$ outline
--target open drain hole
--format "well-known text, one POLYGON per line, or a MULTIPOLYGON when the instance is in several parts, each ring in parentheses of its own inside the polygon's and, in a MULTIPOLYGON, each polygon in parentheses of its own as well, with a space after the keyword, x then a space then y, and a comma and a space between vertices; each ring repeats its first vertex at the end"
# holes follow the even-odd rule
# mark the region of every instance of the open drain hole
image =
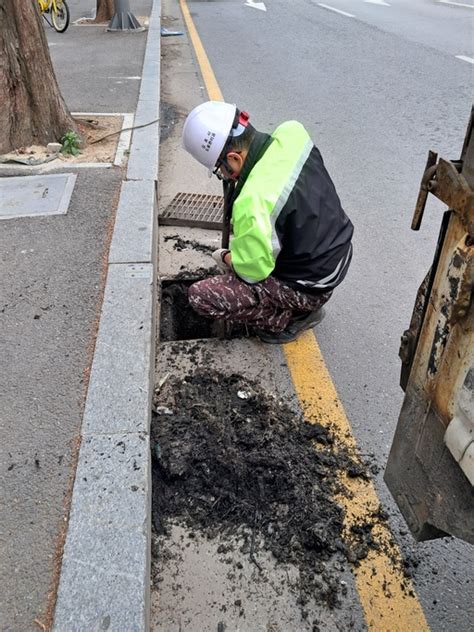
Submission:
POLYGON ((165 341, 187 340, 213 338, 233 338, 248 335, 244 325, 233 325, 231 331, 225 330, 223 322, 205 318, 196 313, 189 304, 187 295, 189 286, 202 279, 195 278, 183 280, 166 280, 161 282, 160 340, 165 341))

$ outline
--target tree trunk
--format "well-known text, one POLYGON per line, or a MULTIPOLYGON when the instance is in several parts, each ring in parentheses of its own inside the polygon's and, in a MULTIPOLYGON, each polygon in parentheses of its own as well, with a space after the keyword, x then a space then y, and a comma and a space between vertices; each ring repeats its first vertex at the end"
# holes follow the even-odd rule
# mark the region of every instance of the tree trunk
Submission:
POLYGON ((75 130, 75 124, 60 93, 56 79, 42 22, 36 1, 32 0, 0 0, 0 154, 25 146, 58 141, 67 130, 75 130))
POLYGON ((97 0, 96 7, 96 16, 94 20, 95 23, 99 23, 108 22, 113 18, 115 12, 114 7, 114 0, 97 0))

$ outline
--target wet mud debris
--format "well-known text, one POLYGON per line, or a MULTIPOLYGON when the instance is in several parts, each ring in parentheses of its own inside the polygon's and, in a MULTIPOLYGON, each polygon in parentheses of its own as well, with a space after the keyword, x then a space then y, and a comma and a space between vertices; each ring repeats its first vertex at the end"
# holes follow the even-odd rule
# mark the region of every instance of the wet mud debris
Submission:
POLYGON ((259 550, 270 552, 278 563, 294 565, 299 571, 299 604, 304 608, 310 598, 330 608, 337 608, 348 587, 341 578, 348 561, 355 564, 377 546, 372 537, 372 526, 382 517, 374 515, 373 522, 354 527, 349 543, 343 537, 344 509, 333 499, 344 492, 337 474, 343 471, 353 476, 367 477, 367 471, 339 446, 335 447, 331 432, 319 424, 310 424, 283 401, 266 392, 257 384, 237 374, 226 375, 210 369, 197 370, 181 379, 170 376, 155 395, 151 435, 153 468, 153 522, 155 533, 165 538, 171 523, 176 521, 211 538, 228 537, 231 556, 236 536, 244 539, 240 550, 260 569, 259 550))
POLYGON ((210 268, 200 267, 189 270, 185 265, 181 265, 178 273, 174 277, 175 280, 188 281, 196 281, 208 277, 223 273, 216 266, 212 264, 210 268))
POLYGON ((161 296, 160 327, 160 340, 164 341, 183 340, 216 337, 218 334, 218 327, 217 322, 198 315, 191 307, 188 300, 188 294, 189 282, 174 282, 168 285, 163 286, 161 296))
POLYGON ((177 277, 171 282, 166 282, 162 284, 160 319, 160 341, 192 340, 223 337, 232 338, 248 336, 249 332, 246 326, 235 323, 230 327, 224 328, 222 322, 201 316, 193 310, 188 300, 188 292, 189 286, 200 278, 189 279, 185 277, 177 277))
POLYGON ((197 251, 202 253, 211 255, 216 249, 215 247, 208 246, 197 241, 192 239, 185 239, 177 234, 172 235, 168 235, 164 237, 164 241, 166 242, 171 240, 175 242, 173 245, 173 249, 180 252, 189 249, 197 251))

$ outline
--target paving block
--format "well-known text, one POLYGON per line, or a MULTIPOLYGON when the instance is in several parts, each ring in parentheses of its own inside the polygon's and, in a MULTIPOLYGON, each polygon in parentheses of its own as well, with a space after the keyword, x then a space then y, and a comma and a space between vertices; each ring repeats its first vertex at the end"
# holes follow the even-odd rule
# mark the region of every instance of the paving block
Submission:
MULTIPOLYGON (((159 118, 160 88, 160 62, 161 40, 159 31, 161 25, 157 6, 161 3, 155 3, 152 11, 142 74, 142 80, 140 90, 140 94, 135 117, 135 125, 145 124, 159 118)), ((130 151, 127 172, 127 180, 157 180, 159 165, 159 123, 148 127, 134 130, 130 151)))
POLYGON ((114 264, 109 266, 108 276, 95 352, 92 366, 83 422, 83 434, 125 432, 148 432, 151 406, 151 391, 150 384, 152 367, 154 322, 153 287, 153 264, 114 264))
POLYGON ((160 32, 161 28, 160 26, 156 26, 152 23, 148 30, 147 46, 146 51, 144 58, 144 67, 146 67, 149 62, 156 60, 159 56, 161 43, 160 38, 160 32))
POLYGON ((160 96, 160 86, 156 84, 155 79, 157 72, 159 72, 159 67, 154 65, 142 74, 142 81, 139 94, 139 101, 150 101, 159 104, 160 96))
POLYGON ((53 629, 57 632, 82 632, 86 630, 139 631, 148 629, 149 572, 150 566, 148 541, 150 489, 149 440, 146 435, 136 433, 92 436, 85 438, 81 447, 72 502, 68 533, 65 547, 53 629))
POLYGON ((149 180, 154 181, 158 178, 159 158, 159 142, 158 131, 153 136, 148 127, 134 131, 132 145, 129 156, 127 175, 127 180, 149 180))
POLYGON ((142 527, 146 517, 146 507, 145 496, 149 488, 148 474, 149 452, 148 438, 144 433, 120 434, 109 435, 90 435, 83 438, 76 476, 70 523, 71 527, 80 523, 82 528, 92 529, 98 527, 106 528, 112 524, 117 528, 142 527))
POLYGON ((154 259, 155 252, 154 241, 154 230, 156 219, 156 206, 155 183, 149 180, 144 181, 123 181, 117 213, 113 237, 109 257, 109 263, 151 263, 154 259))
MULTIPOLYGON (((140 102, 135 114, 134 123, 135 126, 150 123, 158 118, 160 114, 159 109, 159 100, 154 97, 148 100, 144 99, 140 102)), ((148 141, 147 145, 153 140, 149 137, 153 134, 158 138, 159 125, 155 124, 142 129, 146 130, 148 141)), ((134 135, 141 131, 140 129, 134 130, 134 135)))

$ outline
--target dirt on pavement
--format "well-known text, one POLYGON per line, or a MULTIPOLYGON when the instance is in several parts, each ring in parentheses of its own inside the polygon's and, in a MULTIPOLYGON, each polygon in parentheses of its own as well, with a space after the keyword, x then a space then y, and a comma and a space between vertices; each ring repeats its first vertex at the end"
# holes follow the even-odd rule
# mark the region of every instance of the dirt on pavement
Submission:
MULTIPOLYGON (((260 547, 271 553, 278 563, 295 565, 299 570, 298 599, 302 609, 310 598, 330 608, 338 607, 347 589, 338 572, 325 562, 337 560, 341 572, 347 560, 354 563, 367 555, 369 548, 376 546, 371 536, 372 526, 384 518, 383 514, 374 515, 373 523, 361 525, 351 533, 350 544, 343 537, 344 510, 333 498, 344 493, 338 475, 341 470, 353 477, 368 477, 366 469, 342 448, 336 445, 330 431, 320 425, 307 423, 302 415, 293 411, 280 399, 266 392, 257 384, 237 374, 228 376, 210 369, 200 369, 181 378, 170 377, 156 389, 152 427, 153 489, 153 521, 155 532, 165 538, 170 524, 178 522, 210 538, 227 537, 230 556, 238 538, 244 539, 239 553, 245 553, 256 567, 260 569, 259 556, 260 547)), ((155 582, 159 572, 155 569, 155 582)))

